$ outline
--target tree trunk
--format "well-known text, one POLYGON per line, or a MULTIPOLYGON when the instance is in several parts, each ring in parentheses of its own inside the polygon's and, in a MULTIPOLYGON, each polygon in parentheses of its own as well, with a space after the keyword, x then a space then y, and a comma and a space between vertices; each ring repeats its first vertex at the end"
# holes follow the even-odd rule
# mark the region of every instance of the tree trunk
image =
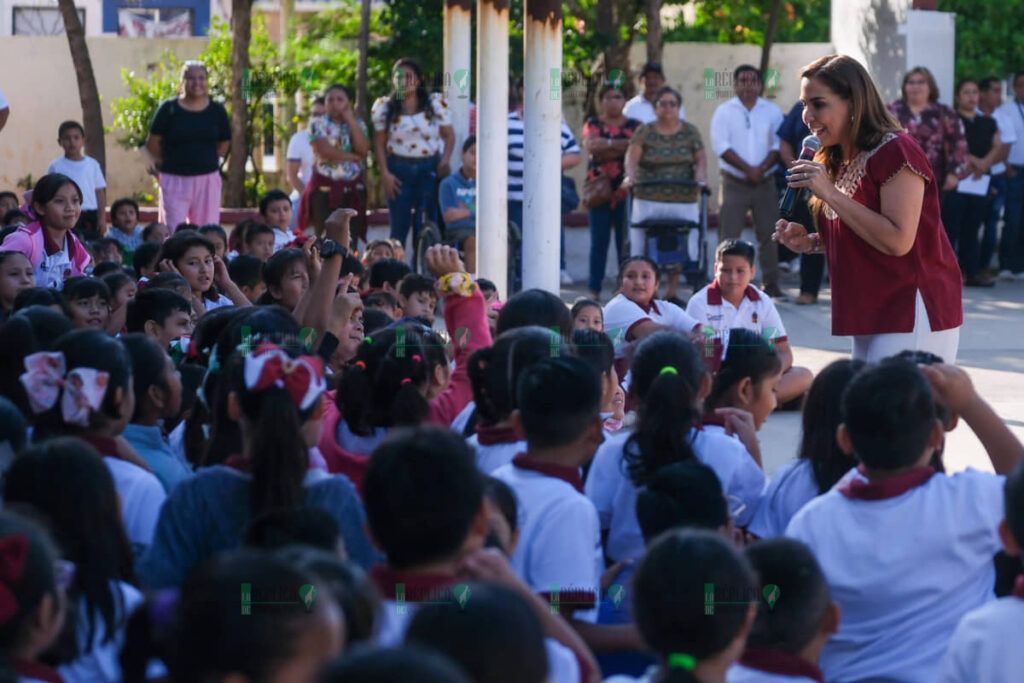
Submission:
POLYGON ((371 10, 371 0, 361 0, 361 19, 358 44, 357 90, 356 94, 357 102, 356 110, 359 117, 365 119, 369 111, 367 78, 369 41, 371 10))
POLYGON ((232 10, 231 25, 232 29, 231 138, 227 178, 225 188, 224 205, 231 207, 241 207, 245 205, 245 176, 249 145, 248 134, 248 106, 252 91, 250 80, 250 67, 249 48, 251 40, 251 0, 232 0, 232 10))
POLYGON ((77 80, 82 111, 83 124, 87 141, 86 147, 89 155, 96 159, 105 174, 105 143, 102 113, 99 94, 83 27, 73 0, 58 0, 59 9, 63 18, 77 80))
POLYGON ((641 6, 633 0, 601 0, 596 6, 596 25, 595 30, 609 41, 602 52, 605 79, 614 70, 620 70, 626 75, 625 86, 628 96, 633 92, 633 79, 628 77, 630 70, 629 52, 633 37, 635 22, 641 6), (621 39, 620 26, 627 26, 629 34, 626 39, 621 39))
POLYGON ((781 9, 781 0, 772 0, 772 4, 765 31, 764 43, 762 49, 760 69, 763 78, 767 78, 767 71, 769 64, 771 50, 773 43, 778 19, 781 9))
POLYGON ((646 0, 647 35, 646 44, 647 62, 662 63, 663 41, 662 28, 660 14, 663 0, 646 0))

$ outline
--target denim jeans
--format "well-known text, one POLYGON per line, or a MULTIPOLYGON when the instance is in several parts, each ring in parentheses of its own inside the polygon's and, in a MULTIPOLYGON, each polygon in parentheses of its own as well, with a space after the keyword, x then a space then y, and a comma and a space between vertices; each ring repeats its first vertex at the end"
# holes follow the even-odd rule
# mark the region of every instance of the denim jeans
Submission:
POLYGON ((1004 229, 999 244, 999 257, 1000 269, 1018 273, 1024 271, 1024 241, 1022 237, 1021 223, 1024 216, 1024 166, 1012 166, 1016 172, 1014 176, 1007 178, 1007 186, 1004 229))
POLYGON ((994 195, 990 195, 990 202, 980 246, 980 269, 989 268, 996 248, 998 223, 1006 203, 1007 183, 1006 173, 992 177, 990 188, 995 191, 994 195))
POLYGON ((623 244, 626 237, 626 203, 623 199, 613 209, 611 203, 588 209, 588 215, 591 241, 590 250, 588 287, 591 292, 600 292, 605 273, 609 243, 614 226, 616 259, 618 263, 625 256, 624 252, 628 252, 628 246, 624 248, 623 244))
POLYGON ((411 159, 389 155, 387 159, 388 170, 400 180, 401 186, 394 198, 387 201, 390 225, 390 237, 397 239, 404 245, 411 225, 413 228, 413 250, 425 218, 437 221, 437 166, 439 159, 437 155, 421 159, 411 159))

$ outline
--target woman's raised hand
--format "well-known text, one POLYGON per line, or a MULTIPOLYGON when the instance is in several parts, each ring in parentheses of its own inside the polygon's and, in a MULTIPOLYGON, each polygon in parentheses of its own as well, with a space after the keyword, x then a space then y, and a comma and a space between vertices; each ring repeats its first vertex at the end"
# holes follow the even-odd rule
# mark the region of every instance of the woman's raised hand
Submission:
POLYGON ((801 224, 781 219, 777 221, 773 239, 782 244, 791 250, 798 253, 805 253, 811 251, 815 245, 814 241, 809 237, 807 229, 801 224))

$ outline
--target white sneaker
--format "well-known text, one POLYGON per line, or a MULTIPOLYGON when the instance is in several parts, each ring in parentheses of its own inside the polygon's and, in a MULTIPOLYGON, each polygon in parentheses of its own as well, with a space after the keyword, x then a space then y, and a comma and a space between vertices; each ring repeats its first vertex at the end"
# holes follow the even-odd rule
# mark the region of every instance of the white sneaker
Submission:
POLYGON ((572 285, 574 282, 574 280, 567 270, 562 269, 560 275, 561 284, 565 286, 572 285))
POLYGON ((998 273, 998 278, 1005 280, 1012 280, 1016 279, 1016 275, 1006 268, 998 273))

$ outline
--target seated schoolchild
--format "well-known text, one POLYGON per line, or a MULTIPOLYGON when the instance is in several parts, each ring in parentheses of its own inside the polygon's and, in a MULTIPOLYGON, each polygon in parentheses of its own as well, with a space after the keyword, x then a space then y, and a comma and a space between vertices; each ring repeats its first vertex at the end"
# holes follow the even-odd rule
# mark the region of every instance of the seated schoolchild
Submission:
POLYGON ((814 551, 843 614, 841 625, 824 649, 820 665, 829 681, 879 680, 936 681, 941 658, 962 615, 992 600, 995 575, 992 558, 1000 548, 998 528, 1003 513, 1001 499, 1004 477, 1024 456, 1024 448, 986 402, 975 391, 965 371, 943 364, 918 367, 904 360, 892 360, 864 370, 851 381, 842 398, 842 424, 836 433, 839 445, 862 463, 828 492, 805 505, 791 520, 785 534, 804 542, 814 551), (944 426, 936 410, 933 390, 943 403, 972 427, 987 450, 997 475, 971 470, 948 476, 929 466, 944 437, 944 426))
POLYGON ((758 579, 760 600, 757 618, 751 631, 742 658, 727 672, 726 683, 811 683, 825 681, 818 664, 823 646, 837 630, 840 618, 838 605, 832 600, 826 579, 811 550, 803 544, 792 539, 776 538, 757 542, 746 548, 745 553, 758 579))
MULTIPOLYGON (((965 683, 977 681, 996 683, 1007 683, 1018 680, 1024 668, 1024 651, 1019 646, 1024 636, 1024 572, 1017 576, 1012 595, 990 602, 966 614, 960 622, 950 641, 950 646, 943 659, 939 681, 943 683, 965 683)), ((1024 569, 1020 564, 1024 542, 1024 465, 1018 465, 1007 478, 1004 489, 1004 517, 998 529, 1005 551, 1016 560, 1018 570, 1024 569)))
POLYGON ((720 349, 724 337, 734 328, 745 328, 758 333, 775 346, 782 363, 782 376, 776 389, 779 405, 783 406, 802 396, 810 386, 813 376, 809 369, 793 366, 793 355, 784 326, 774 303, 768 295, 750 284, 756 273, 754 246, 742 240, 729 239, 719 243, 715 253, 715 280, 693 295, 687 306, 687 313, 701 323, 707 343, 712 349, 712 367, 716 370, 721 359, 715 351, 720 349))
POLYGON ((841 423, 840 406, 842 394, 849 383, 865 366, 864 361, 844 359, 832 362, 816 375, 806 396, 803 407, 801 438, 797 458, 784 465, 773 475, 757 512, 748 529, 751 534, 763 538, 782 536, 790 520, 809 501, 831 489, 839 480, 857 464, 855 459, 842 451, 836 440, 836 431, 841 423))
POLYGON ((660 274, 658 267, 650 258, 639 256, 631 256, 623 261, 618 278, 618 293, 604 307, 604 330, 616 345, 616 359, 625 357, 627 345, 661 330, 672 330, 695 336, 701 329, 701 323, 677 305, 657 298, 660 274))
POLYGON ((558 683, 576 683, 584 679, 580 672, 598 672, 593 657, 564 621, 515 574, 499 550, 484 548, 490 532, 490 506, 484 499, 484 479, 475 466, 471 452, 460 437, 444 428, 422 427, 402 432, 385 441, 374 453, 365 477, 363 493, 370 533, 387 558, 387 565, 374 567, 370 572, 384 601, 379 619, 378 641, 385 647, 400 642, 422 602, 437 600, 458 600, 457 590, 468 581, 496 582, 511 588, 526 601, 543 624, 548 639, 559 641, 548 646, 549 665, 567 673, 552 679, 558 683), (570 667, 563 669, 567 653, 570 667))

